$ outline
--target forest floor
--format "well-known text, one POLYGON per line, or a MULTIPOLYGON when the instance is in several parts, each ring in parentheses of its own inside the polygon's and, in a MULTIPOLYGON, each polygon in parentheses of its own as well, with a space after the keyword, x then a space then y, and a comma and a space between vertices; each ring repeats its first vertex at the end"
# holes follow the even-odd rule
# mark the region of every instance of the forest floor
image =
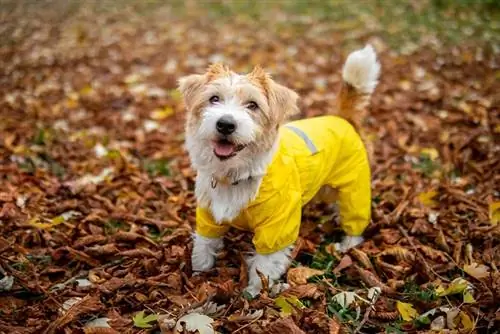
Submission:
POLYGON ((0 9, 0 333, 174 333, 183 323, 204 333, 255 333, 351 333, 431 331, 498 333, 500 326, 500 102, 500 9, 485 5, 446 5, 447 1, 367 2, 327 4, 283 1, 274 3, 214 2, 209 4, 118 1, 87 2, 71 1, 2 1, 0 9), (251 248, 250 236, 233 231, 227 237, 225 250, 219 254, 214 270, 194 277, 190 268, 191 237, 194 221, 193 173, 183 146, 184 110, 175 84, 180 76, 204 71, 209 63, 222 61, 241 73, 260 63, 275 79, 300 93, 303 116, 323 115, 333 109, 345 55, 368 42, 378 50, 383 72, 363 127, 374 149, 373 174, 373 216, 363 244, 345 254, 338 254, 330 243, 340 235, 334 213, 321 204, 306 208, 292 267, 284 279, 292 287, 278 296, 266 293, 251 301, 242 294, 247 278, 244 257, 251 248))

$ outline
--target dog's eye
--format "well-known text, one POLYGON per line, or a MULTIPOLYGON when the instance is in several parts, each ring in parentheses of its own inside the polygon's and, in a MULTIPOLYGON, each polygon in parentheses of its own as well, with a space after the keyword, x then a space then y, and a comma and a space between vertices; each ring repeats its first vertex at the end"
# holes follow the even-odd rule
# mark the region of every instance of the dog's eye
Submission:
POLYGON ((209 102, 213 104, 219 102, 220 100, 219 96, 215 95, 211 97, 210 96, 209 102))
POLYGON ((256 102, 251 101, 251 102, 248 103, 247 106, 248 109, 253 111, 259 108, 259 107, 256 102))

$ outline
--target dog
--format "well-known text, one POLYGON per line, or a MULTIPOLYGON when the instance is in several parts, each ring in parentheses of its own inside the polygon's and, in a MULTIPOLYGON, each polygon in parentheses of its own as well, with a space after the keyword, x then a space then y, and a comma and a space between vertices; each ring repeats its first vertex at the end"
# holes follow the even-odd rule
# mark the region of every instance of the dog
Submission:
MULTIPOLYGON (((364 144, 354 127, 341 116, 323 116, 286 123, 293 116, 299 113, 297 93, 273 80, 262 68, 256 66, 250 74, 238 74, 221 64, 212 64, 204 74, 192 74, 179 79, 179 88, 187 110, 185 146, 196 173, 195 194, 197 202, 196 225, 192 255, 192 268, 194 272, 205 272, 214 266, 216 253, 223 247, 223 236, 231 226, 254 232, 253 243, 257 253, 248 259, 249 279, 246 292, 253 296, 260 294, 262 286, 258 271, 268 279, 270 286, 286 272, 291 262, 290 255, 299 233, 302 207, 325 188, 335 189, 338 194, 341 226, 346 234, 342 242, 335 245, 341 253, 363 242, 362 234, 369 223, 371 211, 371 195, 369 162, 364 144)), ((365 108, 378 82, 380 67, 374 48, 367 46, 348 55, 342 71, 342 87, 338 97, 339 115, 353 114, 365 108)))

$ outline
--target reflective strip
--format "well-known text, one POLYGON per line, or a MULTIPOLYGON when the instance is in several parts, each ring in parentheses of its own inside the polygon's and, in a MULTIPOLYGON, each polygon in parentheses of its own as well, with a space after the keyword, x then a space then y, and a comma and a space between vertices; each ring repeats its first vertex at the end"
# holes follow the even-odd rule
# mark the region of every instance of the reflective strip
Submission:
POLYGON ((303 139, 311 153, 314 154, 318 153, 318 151, 315 145, 314 144, 305 132, 298 128, 290 125, 286 125, 286 127, 293 131, 303 139))

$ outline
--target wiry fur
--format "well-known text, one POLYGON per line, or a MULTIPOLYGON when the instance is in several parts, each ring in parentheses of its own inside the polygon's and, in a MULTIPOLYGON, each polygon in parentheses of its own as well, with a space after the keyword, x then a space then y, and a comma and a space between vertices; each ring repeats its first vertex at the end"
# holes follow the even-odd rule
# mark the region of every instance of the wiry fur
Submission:
MULTIPOLYGON (((189 153, 193 167, 197 172, 195 193, 199 205, 210 208, 216 223, 233 220, 246 205, 257 196, 262 179, 276 151, 278 144, 278 129, 288 118, 299 111, 297 104, 298 95, 291 90, 274 82, 270 76, 257 66, 249 75, 236 74, 223 65, 217 64, 211 66, 204 75, 191 75, 181 79, 179 85, 188 113, 186 125, 186 147, 189 153), (235 120, 238 129, 231 135, 231 141, 237 144, 245 145, 243 149, 228 160, 220 160, 213 152, 214 139, 218 138, 215 125, 219 117, 230 114, 235 120), (257 111, 251 111, 245 106, 248 101, 255 101, 259 107, 257 111), (215 104, 208 103, 212 95, 220 96, 220 102, 215 104), (213 187, 213 179, 229 181, 219 182, 213 187)), ((373 50, 370 45, 363 49, 350 54, 343 69, 343 86, 339 95, 339 115, 344 116, 352 116, 365 105, 376 85, 380 68, 373 50)), ((256 254, 247 260, 249 268, 249 284, 246 290, 253 295, 258 294, 261 288, 261 281, 256 270, 268 277, 270 286, 285 273, 290 263, 290 256, 292 248, 288 247, 272 254, 266 255, 256 254)), ((222 238, 211 239, 195 234, 192 261, 193 271, 206 271, 214 265, 215 255, 222 246, 222 238)), ((344 251, 362 242, 362 237, 346 237, 338 247, 344 251)))

